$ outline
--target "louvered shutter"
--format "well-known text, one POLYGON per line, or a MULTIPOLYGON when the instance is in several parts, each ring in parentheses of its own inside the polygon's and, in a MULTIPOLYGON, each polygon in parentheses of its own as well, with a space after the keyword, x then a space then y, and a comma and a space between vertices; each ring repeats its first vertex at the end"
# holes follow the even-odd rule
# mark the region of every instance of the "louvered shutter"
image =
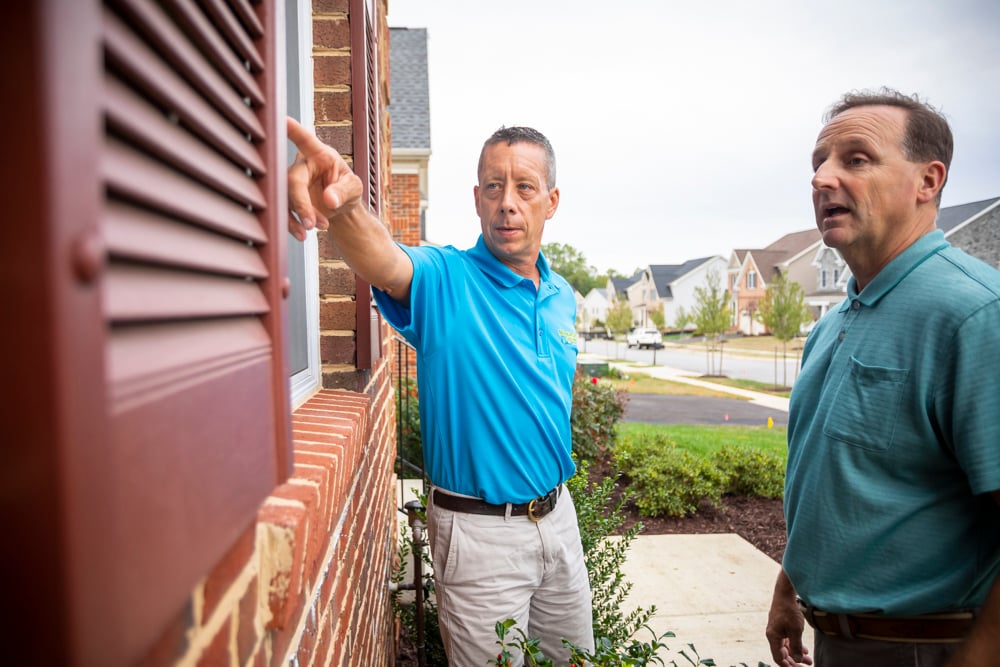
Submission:
POLYGON ((290 472, 290 426, 283 342, 285 274, 284 102, 276 93, 285 89, 275 44, 276 3, 239 0, 109 0, 105 3, 42 1, 21 7, 11 23, 21 26, 23 58, 32 63, 21 86, 31 110, 5 113, 25 130, 16 143, 30 177, 21 185, 25 211, 35 212, 25 246, 26 272, 36 271, 39 307, 23 313, 35 319, 39 343, 26 343, 48 404, 21 400, 26 471, 38 472, 28 483, 50 482, 54 488, 29 488, 39 501, 40 544, 32 546, 42 567, 55 565, 43 594, 52 620, 46 632, 60 662, 69 655, 75 664, 133 664, 181 613, 194 588, 254 521, 259 504, 290 472))
MULTIPOLYGON (((381 111, 378 69, 379 65, 377 7, 373 0, 351 0, 351 52, 364 55, 352 58, 353 154, 355 171, 362 180, 365 198, 370 211, 377 216, 381 214, 381 135, 380 131, 381 111)), ((369 369, 379 359, 381 350, 381 335, 380 316, 371 295, 369 283, 359 278, 356 285, 357 321, 357 364, 359 369, 369 369)))

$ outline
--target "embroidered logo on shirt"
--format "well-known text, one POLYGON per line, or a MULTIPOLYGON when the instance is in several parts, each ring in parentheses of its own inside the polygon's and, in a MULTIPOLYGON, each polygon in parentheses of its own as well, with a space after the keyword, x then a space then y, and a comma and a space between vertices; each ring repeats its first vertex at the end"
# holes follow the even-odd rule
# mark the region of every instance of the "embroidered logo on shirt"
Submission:
POLYGON ((564 343, 569 344, 576 344, 578 340, 577 334, 575 330, 570 330, 558 329, 558 335, 562 338, 564 343))

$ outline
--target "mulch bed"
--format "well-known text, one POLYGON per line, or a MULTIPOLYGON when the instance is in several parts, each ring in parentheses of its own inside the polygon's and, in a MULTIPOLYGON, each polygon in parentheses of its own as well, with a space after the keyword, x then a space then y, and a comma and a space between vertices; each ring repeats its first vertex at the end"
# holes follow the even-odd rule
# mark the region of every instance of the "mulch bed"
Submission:
MULTIPOLYGON (((622 509, 626 517, 621 530, 626 530, 637 523, 643 524, 640 535, 669 534, 701 534, 736 533, 774 560, 780 563, 784 552, 786 539, 782 500, 742 496, 724 496, 718 508, 705 501, 694 514, 686 517, 642 517, 632 501, 625 502, 622 509)), ((593 463, 589 471, 591 481, 596 482, 614 473, 609 464, 593 463)), ((616 501, 624 494, 627 487, 627 479, 620 477, 616 491, 616 501)))

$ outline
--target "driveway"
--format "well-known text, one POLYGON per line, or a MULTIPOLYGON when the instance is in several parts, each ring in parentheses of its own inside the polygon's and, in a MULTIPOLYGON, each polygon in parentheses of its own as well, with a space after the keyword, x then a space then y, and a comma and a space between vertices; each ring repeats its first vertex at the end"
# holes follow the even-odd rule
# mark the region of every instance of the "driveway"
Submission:
POLYGON ((630 393, 623 420, 628 422, 659 424, 734 425, 766 425, 770 416, 775 425, 788 425, 788 412, 758 405, 739 399, 687 396, 662 395, 630 393))

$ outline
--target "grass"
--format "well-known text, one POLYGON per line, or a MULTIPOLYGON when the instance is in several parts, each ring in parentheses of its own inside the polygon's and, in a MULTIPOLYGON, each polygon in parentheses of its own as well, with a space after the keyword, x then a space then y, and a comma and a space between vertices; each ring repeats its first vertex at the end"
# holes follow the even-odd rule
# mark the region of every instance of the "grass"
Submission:
POLYGON ((699 379, 717 384, 750 390, 788 398, 791 394, 791 390, 787 387, 776 387, 771 383, 767 383, 751 380, 739 378, 719 377, 700 377, 699 379))
POLYGON ((726 445, 734 445, 772 453, 782 457, 787 456, 787 427, 777 426, 770 428, 763 426, 717 426, 695 425, 658 425, 620 422, 617 426, 618 439, 648 436, 667 436, 681 448, 701 457, 710 456, 726 445))
POLYGON ((642 373, 632 372, 624 379, 604 378, 600 381, 613 385, 617 390, 640 394, 675 395, 698 396, 720 398, 733 398, 732 394, 721 391, 717 391, 684 383, 659 379, 642 373))

